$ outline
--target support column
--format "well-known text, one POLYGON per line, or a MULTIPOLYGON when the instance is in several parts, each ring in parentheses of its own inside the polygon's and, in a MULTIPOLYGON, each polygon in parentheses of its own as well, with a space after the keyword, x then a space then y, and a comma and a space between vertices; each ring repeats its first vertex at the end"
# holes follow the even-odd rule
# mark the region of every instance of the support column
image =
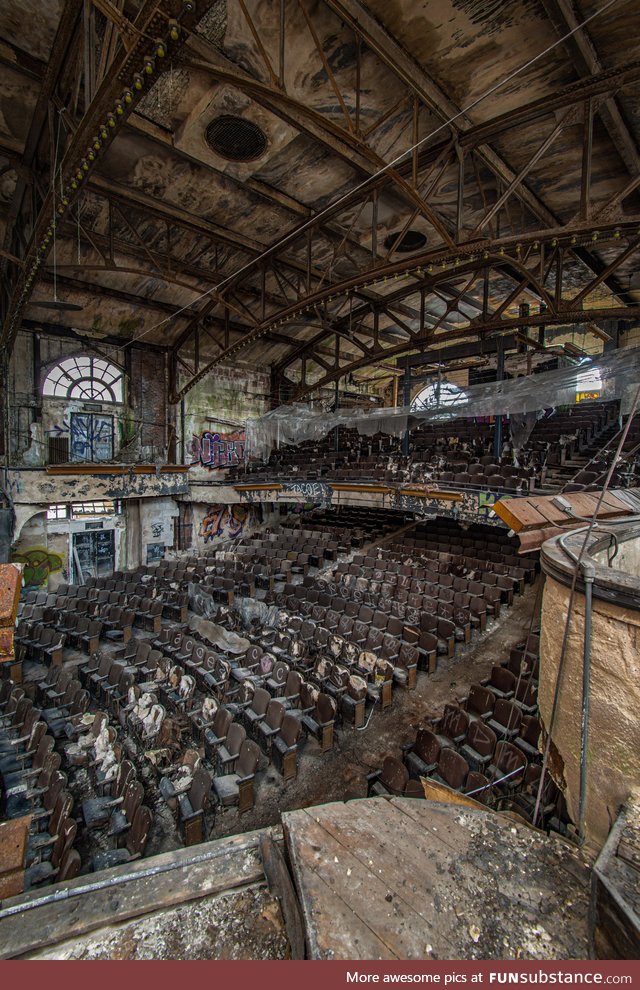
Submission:
MULTIPOLYGON (((501 457, 503 429, 503 419, 501 414, 495 417, 493 454, 496 459, 501 457)), ((504 378, 504 345, 501 340, 498 345, 497 356, 497 368, 496 381, 502 381, 504 378)))
MULTIPOLYGON (((411 373, 408 365, 405 369, 403 383, 403 403, 406 408, 411 404, 411 373)), ((409 429, 408 426, 403 437, 402 448, 402 453, 407 457, 410 453, 410 436, 409 429)))

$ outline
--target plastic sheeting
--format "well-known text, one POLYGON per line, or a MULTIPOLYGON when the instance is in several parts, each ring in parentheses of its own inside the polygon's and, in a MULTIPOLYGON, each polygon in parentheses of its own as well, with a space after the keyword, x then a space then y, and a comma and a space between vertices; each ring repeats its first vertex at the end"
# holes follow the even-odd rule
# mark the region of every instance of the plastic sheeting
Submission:
POLYGON ((463 399, 455 404, 447 403, 422 410, 413 410, 409 407, 377 408, 370 411, 354 410, 338 410, 333 413, 313 410, 302 404, 280 407, 257 419, 249 419, 246 428, 248 456, 266 461, 272 450, 284 444, 296 445, 306 441, 319 441, 331 430, 339 426, 355 429, 361 434, 371 436, 380 433, 401 437, 407 429, 429 422, 451 422, 457 419, 512 414, 527 414, 558 405, 574 405, 578 391, 592 391, 594 381, 600 381, 599 401, 622 398, 624 411, 626 394, 640 382, 640 348, 616 350, 598 361, 519 378, 466 387, 463 399))
POLYGON ((515 457, 517 458, 520 452, 526 444, 534 428, 538 418, 538 411, 531 411, 523 413, 511 413, 509 421, 510 433, 515 457))
POLYGON ((212 646, 217 648, 226 654, 239 655, 245 654, 251 644, 249 640, 199 615, 192 614, 189 618, 188 626, 192 631, 196 632, 212 646))
POLYGON ((234 602, 234 609, 240 617, 242 625, 245 630, 250 630, 254 624, 270 628, 278 628, 280 624, 280 611, 278 607, 274 605, 269 605, 259 600, 248 598, 242 598, 234 602))

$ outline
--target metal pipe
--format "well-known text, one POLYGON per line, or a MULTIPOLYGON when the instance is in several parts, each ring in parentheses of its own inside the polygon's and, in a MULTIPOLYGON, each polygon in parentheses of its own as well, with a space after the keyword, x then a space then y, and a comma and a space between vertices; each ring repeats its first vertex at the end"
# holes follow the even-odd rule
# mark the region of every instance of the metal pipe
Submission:
POLYGON ((579 839, 583 843, 585 836, 588 748, 589 720, 591 637, 593 589, 595 577, 595 567, 591 561, 583 560, 581 565, 583 573, 585 605, 584 624, 583 658, 582 701, 581 732, 580 774, 579 799, 579 839))
POLYGON ((230 852, 237 853, 258 846, 258 838, 228 848, 222 847, 218 849, 180 860, 175 860, 156 866, 122 875, 113 876, 106 879, 87 883, 71 888, 60 889, 52 893, 37 897, 30 901, 8 907, 0 910, 0 920, 29 910, 84 894, 106 889, 122 884, 159 875, 174 870, 199 864, 208 860, 213 860, 230 852))

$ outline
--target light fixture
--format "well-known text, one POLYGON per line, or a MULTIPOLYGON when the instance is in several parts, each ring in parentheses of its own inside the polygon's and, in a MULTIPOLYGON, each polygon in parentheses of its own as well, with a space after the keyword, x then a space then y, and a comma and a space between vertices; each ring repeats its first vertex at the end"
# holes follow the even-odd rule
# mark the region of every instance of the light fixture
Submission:
POLYGON ((171 40, 175 42, 179 40, 180 34, 180 29, 178 23, 174 18, 169 21, 169 36, 171 40))
POLYGON ((142 75, 139 73, 135 73, 133 77, 133 86, 138 92, 142 90, 144 85, 144 81, 142 75))
POLYGON ((154 74, 155 68, 155 61, 153 57, 148 55, 144 60, 144 70, 145 74, 150 75, 154 74))
POLYGON ((166 54, 166 48, 164 42, 160 39, 156 39, 154 43, 155 45, 155 51, 156 55, 160 58, 164 58, 166 54))

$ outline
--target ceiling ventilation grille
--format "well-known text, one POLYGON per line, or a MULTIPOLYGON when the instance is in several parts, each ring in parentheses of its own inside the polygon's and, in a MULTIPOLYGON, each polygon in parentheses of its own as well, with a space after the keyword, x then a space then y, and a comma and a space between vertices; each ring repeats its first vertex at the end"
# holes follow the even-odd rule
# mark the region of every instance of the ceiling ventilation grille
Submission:
POLYGON ((205 136, 209 147, 217 154, 232 161, 245 162, 255 160, 263 155, 267 146, 267 138, 263 131, 253 122, 244 118, 231 115, 223 115, 212 121, 207 128, 205 136))

